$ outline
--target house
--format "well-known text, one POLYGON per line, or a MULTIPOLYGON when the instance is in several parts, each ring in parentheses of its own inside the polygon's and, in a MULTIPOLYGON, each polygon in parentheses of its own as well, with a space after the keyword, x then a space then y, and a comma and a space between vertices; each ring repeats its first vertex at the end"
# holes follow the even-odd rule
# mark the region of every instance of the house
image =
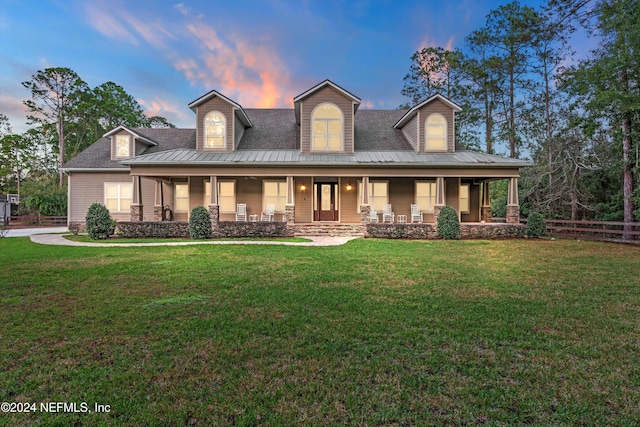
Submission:
POLYGON ((258 220, 268 207, 273 207, 273 220, 284 222, 293 229, 328 224, 338 227, 361 226, 375 218, 382 222, 381 211, 390 204, 394 222, 411 222, 411 204, 418 205, 424 223, 434 223, 442 206, 449 205, 456 209, 462 223, 491 222, 489 191, 491 180, 508 180, 507 222, 519 222, 517 183, 520 168, 529 164, 520 160, 464 150, 457 146, 454 135, 455 114, 462 109, 439 93, 408 110, 360 110, 361 99, 328 79, 293 98, 293 109, 262 109, 244 108, 233 100, 214 90, 187 104, 195 114, 195 129, 132 129, 119 125, 63 166, 68 178, 69 206, 68 219, 70 223, 83 222, 90 203, 104 203, 117 221, 163 221, 172 216, 173 221, 187 221, 191 210, 199 205, 209 208, 214 227, 220 222, 235 221, 238 204, 246 205, 247 221, 258 220))

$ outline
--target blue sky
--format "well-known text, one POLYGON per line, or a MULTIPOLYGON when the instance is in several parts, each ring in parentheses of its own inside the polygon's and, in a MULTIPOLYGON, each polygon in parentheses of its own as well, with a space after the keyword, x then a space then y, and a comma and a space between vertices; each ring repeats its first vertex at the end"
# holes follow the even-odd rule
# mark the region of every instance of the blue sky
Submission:
MULTIPOLYGON (((489 0, 410 1, 406 0, 374 1, 324 1, 308 0, 226 1, 204 0, 193 1, 107 0, 0 0, 0 113, 9 116, 14 132, 24 132, 26 119, 22 103, 30 94, 20 85, 39 70, 49 67, 68 67, 75 71, 92 87, 108 81, 119 84, 140 103, 149 115, 162 115, 179 127, 194 127, 194 117, 187 104, 213 88, 246 107, 292 107, 292 98, 327 77, 362 99, 364 108, 392 109, 407 101, 399 94, 410 65, 410 56, 418 49, 429 46, 461 47, 467 34, 483 26, 487 13, 507 1, 489 0)), ((542 1, 521 1, 537 8, 542 1)))

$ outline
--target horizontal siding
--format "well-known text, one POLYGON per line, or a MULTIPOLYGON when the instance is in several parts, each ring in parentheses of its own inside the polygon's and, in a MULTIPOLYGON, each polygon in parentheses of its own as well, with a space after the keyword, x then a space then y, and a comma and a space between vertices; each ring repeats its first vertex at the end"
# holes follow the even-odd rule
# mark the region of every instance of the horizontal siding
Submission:
POLYGON ((353 115, 353 101, 331 87, 325 87, 302 101, 301 106, 300 131, 301 151, 308 154, 311 150, 311 115, 316 106, 322 103, 327 102, 332 103, 342 110, 344 121, 344 153, 354 153, 353 124, 354 120, 353 115))
POLYGON ((454 134, 455 130, 454 125, 454 112, 452 108, 438 99, 437 99, 420 109, 419 133, 420 137, 418 143, 418 152, 426 152, 425 129, 425 123, 430 114, 437 113, 441 114, 447 120, 447 152, 455 152, 455 143, 454 134))
POLYGON ((309 223, 313 221, 313 188, 311 178, 295 178, 295 193, 294 197, 295 207, 295 217, 294 219, 296 223, 309 223), (303 183, 306 188, 304 192, 300 188, 303 183))
POLYGON ((445 178, 445 204, 454 208, 456 212, 459 212, 459 178, 445 178))
POLYGON ((470 184, 470 212, 467 214, 461 214, 461 222, 480 222, 480 195, 481 197, 480 185, 476 185, 470 184))
POLYGON ((233 106, 217 96, 197 107, 196 120, 196 150, 201 151, 234 151, 234 138, 235 136, 233 131, 235 115, 233 106), (223 149, 204 149, 204 119, 207 114, 215 109, 224 115, 226 120, 226 147, 223 149))
MULTIPOLYGON (((92 203, 97 203, 104 204, 104 182, 125 183, 132 183, 132 178, 126 170, 124 173, 70 173, 69 209, 69 222, 84 222, 88 209, 92 203)), ((130 212, 126 213, 112 213, 112 217, 117 220, 130 220, 130 212)))
POLYGON ((340 196, 340 203, 339 207, 340 211, 340 222, 348 224, 357 224, 361 222, 361 215, 358 211, 359 205, 357 194, 358 185, 356 180, 349 178, 341 178, 339 188, 340 196), (349 192, 346 188, 348 182, 351 182, 353 189, 349 192))
POLYGON ((417 136, 418 128, 418 120, 419 114, 416 114, 411 120, 402 127, 402 131, 404 135, 412 146, 416 152, 418 149, 418 134, 417 136))

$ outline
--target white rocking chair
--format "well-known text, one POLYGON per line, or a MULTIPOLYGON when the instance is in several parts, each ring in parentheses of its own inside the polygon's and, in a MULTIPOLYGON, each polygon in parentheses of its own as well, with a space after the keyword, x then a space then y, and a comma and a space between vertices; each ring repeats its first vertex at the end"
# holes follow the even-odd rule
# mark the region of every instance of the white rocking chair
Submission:
POLYGON ((269 221, 267 222, 273 221, 274 215, 274 211, 275 209, 274 204, 268 204, 266 205, 266 209, 265 211, 261 213, 261 221, 269 221))
POLYGON ((379 221, 378 214, 376 210, 370 210, 370 215, 369 222, 372 223, 379 223, 379 221))
POLYGON ((237 206, 235 218, 236 221, 241 221, 246 222, 247 220, 247 215, 246 204, 242 203, 238 203, 237 206))
POLYGON ((423 221, 423 215, 419 207, 419 205, 415 204, 411 204, 411 223, 417 222, 418 223, 422 223, 423 221))
POLYGON ((393 211, 392 210, 392 205, 387 203, 384 207, 382 215, 382 222, 384 223, 388 221, 393 224, 395 220, 395 215, 393 211))

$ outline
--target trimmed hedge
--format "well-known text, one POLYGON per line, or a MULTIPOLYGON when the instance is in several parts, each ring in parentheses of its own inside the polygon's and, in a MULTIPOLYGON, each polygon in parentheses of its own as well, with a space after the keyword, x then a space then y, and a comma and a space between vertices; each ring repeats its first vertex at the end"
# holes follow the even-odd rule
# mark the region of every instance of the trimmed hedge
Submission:
POLYGON ((85 219, 87 232, 90 238, 94 240, 102 240, 107 239, 114 234, 115 228, 115 221, 112 219, 108 210, 104 205, 97 203, 93 203, 89 208, 85 219))
POLYGON ((202 206, 196 206, 192 211, 189 220, 189 230, 191 239, 198 240, 203 240, 212 237, 212 227, 210 215, 208 210, 202 206))
POLYGON ((214 237, 231 237, 235 238, 240 237, 288 237, 293 236, 293 232, 288 227, 286 222, 247 222, 225 221, 219 222, 217 231, 214 235, 214 237))
POLYGON ((370 223, 366 225, 366 237, 396 239, 427 239, 435 237, 435 233, 431 224, 394 224, 370 223))
POLYGON ((144 221, 142 222, 117 222, 116 227, 118 231, 123 237, 130 238, 170 238, 175 237, 186 238, 190 237, 189 228, 189 224, 186 222, 164 221, 166 222, 144 221))
POLYGON ((439 237, 446 239, 451 239, 455 240, 460 239, 460 224, 457 213, 453 207, 449 206, 444 206, 440 212, 437 223, 437 233, 439 237))

